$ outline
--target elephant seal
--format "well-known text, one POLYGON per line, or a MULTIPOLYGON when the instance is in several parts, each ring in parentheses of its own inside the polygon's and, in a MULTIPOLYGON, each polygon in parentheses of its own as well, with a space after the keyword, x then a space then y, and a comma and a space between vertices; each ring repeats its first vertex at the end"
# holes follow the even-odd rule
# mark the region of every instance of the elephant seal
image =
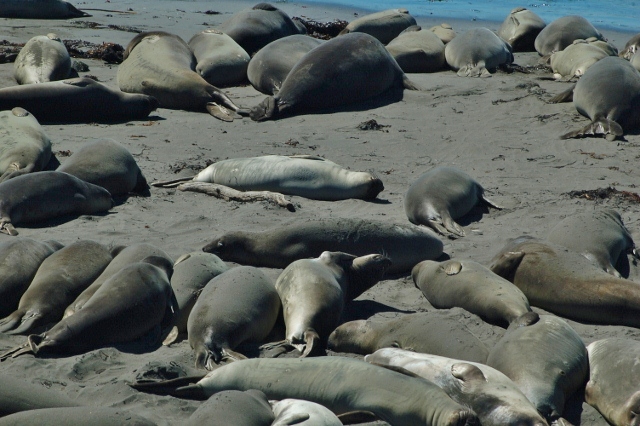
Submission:
POLYGON ((124 52, 123 61, 118 68, 117 77, 118 85, 123 92, 145 94, 157 99, 160 107, 187 110, 206 110, 212 115, 224 121, 232 121, 236 113, 244 112, 233 103, 229 97, 216 87, 208 83, 195 71, 196 60, 189 46, 179 36, 160 31, 140 33, 133 38, 124 52))
POLYGON ((386 272, 397 273, 410 271, 415 264, 426 259, 435 259, 442 254, 443 244, 431 231, 411 225, 401 225, 362 219, 332 219, 294 223, 283 227, 256 233, 238 231, 226 233, 203 247, 203 251, 215 254, 224 260, 243 264, 276 268, 285 268, 295 260, 320 256, 323 251, 339 251, 359 256, 365 255, 372 252, 383 253, 390 258, 392 263, 386 272))
POLYGON ((40 171, 46 167, 51 158, 51 141, 35 117, 22 108, 17 107, 9 111, 0 111, 0 182, 28 173, 40 171))
POLYGON ((584 40, 579 39, 574 41, 571 45, 567 46, 564 50, 552 53, 550 57, 550 65, 554 73, 554 77, 558 80, 569 80, 575 77, 581 77, 585 73, 587 69, 600 60, 610 55, 599 47, 584 40))
POLYGON ((578 39, 587 39, 591 37, 595 37, 600 40, 604 39, 603 35, 590 23, 585 18, 575 15, 571 15, 556 19, 542 29, 536 38, 534 44, 535 49, 541 56, 545 56, 557 51, 561 51, 578 39))
POLYGON ((491 270, 512 282, 523 291, 531 304, 566 318, 598 324, 615 325, 625 325, 633 327, 640 327, 640 284, 613 276, 603 270, 581 254, 552 243, 521 236, 505 246, 494 258, 491 270))
POLYGON ((11 109, 15 107, 21 107, 33 114, 40 122, 79 123, 97 122, 104 123, 133 120, 146 118, 158 105, 157 100, 150 96, 138 94, 127 94, 109 87, 87 77, 82 77, 60 81, 10 87, 0 89, 0 110, 11 109))
POLYGON ((246 51, 229 36, 216 29, 207 29, 196 34, 189 40, 188 45, 191 49, 197 61, 195 71, 204 78, 205 81, 214 86, 219 86, 232 85, 246 80, 247 74, 247 68, 251 58, 246 51))
POLYGON ((634 54, 631 58, 630 60, 630 64, 637 70, 640 71, 640 55, 638 55, 634 54))
POLYGON ((279 92, 286 77, 300 59, 310 51, 323 43, 323 41, 306 35, 296 34, 278 39, 268 44, 258 51, 251 59, 248 65, 247 72, 248 79, 255 89, 267 95, 274 95, 279 92))
POLYGON ((430 27, 430 31, 434 32, 440 39, 445 45, 455 38, 456 34, 451 25, 446 23, 444 23, 435 26, 431 28, 430 27))
POLYGON ((323 405, 338 415, 354 411, 366 411, 395 426, 431 425, 436 426, 462 426, 476 424, 478 418, 472 411, 453 401, 441 388, 422 378, 414 377, 351 358, 330 356, 310 358, 267 358, 247 359, 225 365, 209 373, 195 384, 172 388, 188 380, 177 380, 168 383, 134 384, 135 389, 152 392, 158 387, 163 394, 168 389, 171 394, 192 398, 205 399, 216 393, 226 390, 242 390, 255 389, 263 391, 269 399, 281 400, 288 398, 302 399, 323 405))
POLYGON ((470 77, 490 77, 492 71, 503 65, 511 64, 514 59, 511 46, 499 37, 492 31, 486 28, 471 29, 456 37, 445 46, 445 58, 447 63, 453 70, 457 71, 457 76, 470 77))
POLYGON ((531 311, 528 300, 521 290, 505 279, 495 274, 481 264, 468 260, 453 260, 438 262, 427 260, 419 263, 412 269, 412 277, 416 286, 436 309, 445 309, 460 307, 477 315, 487 322, 498 325, 505 326, 524 314, 531 311))
POLYGON ((640 342, 631 339, 613 338, 608 338, 596 341, 587 346, 590 372, 585 392, 585 401, 600 412, 610 424, 618 426, 627 425, 636 425, 638 421, 638 414, 640 406, 640 392, 637 386, 640 375, 640 367, 638 363, 638 354, 640 350, 640 342))
POLYGON ((172 326, 177 306, 169 281, 172 270, 172 263, 163 257, 151 256, 125 267, 110 277, 96 292, 82 309, 71 316, 64 318, 44 334, 28 336, 26 344, 19 346, 0 355, 0 361, 29 353, 33 355, 51 353, 78 353, 109 345, 130 342, 140 338, 158 326, 165 328, 172 326))
POLYGON ((234 350, 244 343, 261 343, 270 333, 278 317, 281 305, 280 299, 272 281, 259 269, 249 266, 240 266, 231 269, 213 278, 202 290, 189 315, 187 326, 189 343, 195 353, 195 367, 211 370, 225 358, 240 359, 247 358, 234 350))
POLYGON ((62 216, 69 215, 94 214, 107 211, 113 206, 113 201, 109 192, 103 188, 83 181, 66 173, 53 171, 42 171, 16 177, 0 184, 0 231, 14 236, 18 234, 15 225, 25 223, 35 223, 62 216))
POLYGON ((273 412, 275 419, 271 426, 287 426, 291 425, 310 426, 343 426, 342 422, 332 411, 320 404, 304 400, 287 398, 277 402, 272 405, 273 412))
POLYGON ((387 10, 365 15, 351 22, 341 31, 340 35, 356 32, 366 33, 374 37, 385 45, 395 38, 403 31, 412 26, 417 25, 416 21, 406 8, 400 8, 387 10))
POLYGON ((128 425, 129 426, 154 426, 155 423, 129 411, 120 408, 92 407, 63 407, 61 408, 46 408, 19 412, 6 417, 0 418, 0 426, 18 426, 27 424, 36 425, 52 424, 71 426, 83 426, 87 425, 114 426, 128 425))
POLYGON ((371 173, 350 171, 329 160, 317 156, 301 155, 287 156, 268 155, 264 156, 232 159, 220 161, 210 165, 193 178, 187 178, 153 184, 157 186, 165 186, 186 180, 214 183, 230 187, 239 191, 269 191, 298 196, 317 200, 334 201, 352 198, 361 199, 375 199, 384 188, 382 181, 371 173))
POLYGON ((72 77, 71 59, 67 50, 61 39, 55 33, 51 33, 45 36, 36 36, 30 39, 19 52, 14 63, 14 77, 19 84, 23 84, 42 83, 52 81, 63 80, 72 77))
POLYGON ((106 246, 90 240, 80 240, 57 251, 46 258, 39 267, 31 283, 21 298, 17 310, 8 316, 0 320, 0 333, 13 334, 27 334, 40 327, 59 321, 62 317, 65 308, 87 287, 96 279, 112 260, 113 255, 106 246))
POLYGON ((192 252, 182 256, 175 262, 173 274, 171 280, 171 285, 175 293, 179 308, 176 324, 177 330, 175 331, 176 335, 171 340, 165 343, 168 344, 177 338, 177 334, 183 334, 187 332, 187 324, 188 318, 196 301, 206 284, 217 276, 230 269, 222 260, 215 255, 209 253, 199 252, 192 252))
POLYGON ((514 52, 531 52, 535 51, 534 43, 537 36, 547 24, 535 13, 523 7, 518 7, 513 9, 503 22, 500 27, 497 34, 505 41, 510 44, 514 52))
POLYGON ((565 247, 582 254, 587 258, 607 272, 619 278, 621 274, 614 268, 620 256, 630 252, 635 254, 635 244, 631 235, 625 226, 619 213, 612 209, 602 209, 583 213, 579 212, 569 215, 553 227, 547 237, 548 241, 565 247))
POLYGON ((3 384, 0 388, 0 418, 19 412, 44 408, 67 407, 74 407, 80 405, 63 394, 38 383, 32 383, 22 378, 19 379, 4 372, 0 374, 0 379, 3 384))
POLYGON ((354 353, 365 355, 383 348, 392 347, 469 361, 485 363, 489 351, 483 342, 478 339, 466 326, 460 324, 459 318, 446 311, 432 311, 405 315, 394 319, 382 320, 372 318, 347 322, 336 328, 328 338, 328 348, 334 351, 354 353))
POLYGON ((88 301, 107 280, 124 268, 128 266, 142 261, 146 258, 152 256, 165 258, 168 262, 172 262, 171 257, 162 250, 151 244, 145 243, 137 243, 126 247, 121 247, 113 252, 114 258, 99 276, 81 293, 77 297, 74 301, 67 306, 64 313, 65 318, 72 315, 83 308, 88 301))
POLYGON ((326 343, 327 337, 339 322, 345 305, 380 281, 391 262, 386 256, 375 254, 358 257, 346 253, 325 251, 317 259, 302 259, 294 261, 282 272, 274 285, 281 300, 286 332, 286 343, 295 347, 302 353, 301 357, 317 354, 326 343))
POLYGON ((67 1, 59 0, 0 0, 0 18, 35 19, 66 19, 80 17, 88 17, 92 15, 79 10, 67 1))
POLYGON ((275 418, 274 414, 267 398, 264 392, 253 389, 243 391, 233 390, 223 391, 211 396, 199 406, 183 424, 186 426, 200 426, 204 424, 210 424, 218 422, 220 424, 251 426, 271 426, 275 418))
POLYGON ((375 97, 394 88, 419 89, 407 77, 391 55, 377 39, 365 33, 350 33, 327 41, 309 52, 295 65, 283 83, 280 91, 274 97, 269 97, 251 110, 250 117, 255 121, 274 119, 281 115, 335 107, 358 102, 375 97))
POLYGON ((42 262, 52 254, 63 247, 60 243, 53 241, 40 242, 30 238, 19 237, 0 242, 0 318, 6 317, 17 309, 21 297, 29 286, 42 262))
POLYGON ((262 48, 273 41, 290 35, 306 33, 306 28, 292 20, 288 15, 279 9, 268 3, 259 3, 252 8, 240 11, 227 20, 220 24, 217 28, 235 40, 251 57, 262 48))
POLYGON ((113 195, 125 195, 131 192, 146 196, 150 195, 147 182, 131 153, 120 143, 112 139, 101 139, 94 141, 86 142, 79 150, 75 152, 56 170, 60 172, 65 172, 92 184, 100 186, 106 189, 113 195))
POLYGON ((396 61, 401 68, 406 73, 423 73, 434 72, 442 69, 445 63, 444 51, 445 45, 436 34, 431 31, 424 30, 419 26, 411 26, 406 29, 386 45, 386 48, 396 61))
POLYGON ((618 57, 605 57, 589 68, 574 87, 552 98, 550 102, 563 102, 573 100, 574 105, 579 113, 593 121, 581 129, 561 135, 561 139, 584 137, 591 135, 604 135, 609 141, 623 136, 623 128, 632 129, 640 127, 640 73, 627 61, 618 57))
POLYGON ((637 34, 631 38, 625 45, 624 49, 619 53, 619 56, 625 59, 630 60, 633 55, 639 50, 640 44, 640 34, 637 34))
POLYGON ((557 421, 562 416, 566 400, 577 390, 586 383, 589 370, 587 350, 580 336, 561 318, 529 312, 511 324, 503 336, 490 351, 486 364, 502 372, 514 382, 543 416, 551 423, 557 421))
POLYGON ((482 363, 469 362, 433 355, 417 353, 397 348, 384 348, 365 356, 365 362, 386 366, 401 367, 430 381, 442 388, 453 400, 473 410, 478 416, 479 423, 484 426, 513 425, 548 426, 545 420, 522 392, 518 388, 512 380, 499 371, 482 363))
POLYGON ((409 221, 417 225, 426 225, 441 234, 453 238, 464 236, 465 232, 454 220, 462 217, 468 213, 479 203, 498 209, 502 209, 485 196, 483 187, 466 173, 453 167, 436 167, 421 175, 409 188, 404 198, 404 207, 409 221))

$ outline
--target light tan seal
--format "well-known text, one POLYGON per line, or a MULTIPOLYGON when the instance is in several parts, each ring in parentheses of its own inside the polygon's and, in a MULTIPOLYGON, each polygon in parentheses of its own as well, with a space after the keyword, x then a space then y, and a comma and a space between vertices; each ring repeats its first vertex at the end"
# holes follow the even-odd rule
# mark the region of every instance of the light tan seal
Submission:
POLYGON ((550 65, 554 73, 554 77, 558 80, 566 81, 583 76, 587 69, 600 60, 610 55, 598 46, 581 39, 574 41, 571 45, 567 46, 564 50, 552 53, 550 57, 550 65))
POLYGON ((448 65, 456 72, 458 76, 471 77, 490 77, 492 71, 495 71, 499 66, 511 64, 514 60, 511 46, 490 30, 486 28, 477 28, 469 30, 462 34, 457 36, 445 45, 445 58, 448 65))
POLYGON ((0 111, 0 182, 24 174, 44 170, 51 158, 51 143, 50 139, 36 118, 27 111, 18 107, 8 111, 0 111))
POLYGON ((340 35, 356 32, 360 32, 368 34, 374 37, 384 44, 388 43, 409 27, 417 24, 415 18, 411 16, 408 10, 403 8, 386 10, 362 16, 349 23, 340 35))
POLYGON ((505 18, 498 31, 498 36, 511 45, 514 52, 530 52, 535 51, 534 43, 536 38, 540 32, 546 25, 544 21, 535 13, 523 7, 518 7, 511 10, 510 14, 505 18))
POLYGON ((409 27, 388 43, 386 48, 396 61, 405 73, 425 73, 438 71, 444 67, 445 63, 445 58, 444 53, 445 45, 436 34, 431 31, 425 30, 418 25, 409 27))
POLYGON ((249 54, 228 35, 216 29, 206 29, 194 35, 188 42, 188 44, 192 51, 197 61, 195 71, 199 74, 210 84, 216 86, 223 86, 237 84, 247 79, 247 69, 250 59, 249 54))
POLYGON ((626 43, 624 48, 619 54, 619 56, 625 59, 630 60, 633 55, 639 50, 640 46, 640 34, 636 34, 630 39, 626 43))
POLYGON ((51 33, 45 36, 35 36, 28 41, 20 51, 15 60, 14 65, 14 77, 19 84, 25 84, 42 83, 52 81, 63 80, 72 77, 77 77, 77 73, 72 74, 71 59, 67 50, 61 39, 55 34, 51 33))
POLYGON ((443 23, 435 26, 431 28, 430 27, 430 31, 434 32, 440 39, 445 45, 455 38, 456 34, 451 25, 447 23, 443 23))
POLYGON ((183 424, 185 426, 200 426, 213 423, 243 426, 270 426, 273 424, 275 417, 268 400, 264 392, 253 389, 243 391, 233 390, 223 391, 213 395, 201 404, 189 417, 183 424))
POLYGON ((343 426, 342 421, 330 410, 322 405, 310 401, 288 398, 275 402, 272 406, 273 412, 275 419, 271 426, 287 426, 291 425, 310 426, 343 426))

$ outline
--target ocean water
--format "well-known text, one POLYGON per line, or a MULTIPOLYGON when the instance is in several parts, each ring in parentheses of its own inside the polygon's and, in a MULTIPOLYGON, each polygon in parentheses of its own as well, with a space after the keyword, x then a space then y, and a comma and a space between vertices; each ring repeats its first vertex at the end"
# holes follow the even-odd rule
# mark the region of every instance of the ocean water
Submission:
POLYGON ((424 16, 466 20, 503 21, 513 8, 522 6, 533 11, 548 23, 560 17, 570 15, 579 15, 584 17, 598 28, 607 28, 627 32, 640 32, 640 0, 525 0, 521 1, 505 0, 333 0, 329 1, 315 0, 302 0, 306 3, 311 3, 355 7, 368 10, 375 11, 402 7, 408 9, 413 16, 424 16))

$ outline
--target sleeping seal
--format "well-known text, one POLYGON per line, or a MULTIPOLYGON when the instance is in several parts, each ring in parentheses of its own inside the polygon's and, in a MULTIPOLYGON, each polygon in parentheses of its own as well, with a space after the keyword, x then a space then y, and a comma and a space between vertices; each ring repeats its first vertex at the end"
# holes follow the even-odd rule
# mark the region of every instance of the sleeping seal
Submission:
POLYGON ((71 66, 71 59, 67 50, 62 41, 56 34, 51 33, 45 36, 37 36, 30 39, 20 51, 15 60, 14 65, 14 77, 19 84, 25 84, 40 83, 61 80, 73 77, 71 66))
POLYGON ((401 33, 409 27, 416 25, 416 21, 407 9, 401 8, 387 10, 365 15, 349 23, 344 30, 341 31, 340 35, 356 32, 366 33, 374 37, 383 44, 387 44, 401 33))
POLYGON ((0 388, 0 419, 15 413, 43 408, 66 407, 71 407, 78 406, 78 403, 65 396, 65 395, 47 387, 41 381, 36 379, 36 383, 32 383, 29 379, 14 377, 3 371, 0 375, 0 379, 3 384, 0 388))
POLYGON ((486 28, 476 28, 467 31, 461 35, 457 36, 445 46, 445 58, 447 63, 453 70, 457 71, 457 76, 472 77, 491 77, 491 71, 495 71, 500 65, 511 64, 514 60, 511 47, 507 42, 503 40, 490 30, 486 28))
POLYGON ((563 50, 552 53, 550 57, 550 65, 554 73, 554 77, 558 80, 568 80, 581 77, 585 73, 587 69, 600 60, 610 55, 598 46, 581 39, 575 41, 563 50))
POLYGON ((578 39, 587 39, 591 37, 595 37, 600 40, 604 39, 603 35, 590 23, 584 17, 574 15, 559 18, 555 20, 542 29, 536 38, 534 43, 535 49, 541 56, 545 56, 557 51, 561 51, 578 39))
POLYGON ((320 404, 308 401, 297 399, 287 398, 274 403, 272 407, 275 419, 271 426, 287 426, 291 425, 310 426, 343 426, 342 422, 332 411, 320 404))
POLYGON ((211 425, 215 423, 222 424, 242 426, 270 426, 274 423, 275 416, 266 396, 262 391, 252 389, 244 391, 232 390, 223 391, 213 395, 201 404, 189 417, 183 424, 185 426, 194 426, 211 425))
POLYGON ((45 408, 20 412, 6 417, 0 418, 0 426, 43 425, 47 424, 52 425, 79 426, 91 425, 110 426, 130 425, 131 426, 154 426, 155 423, 134 413, 121 408, 103 407, 62 407, 60 408, 45 408))
POLYGON ((207 29, 198 33, 191 38, 188 43, 197 61, 195 71, 199 74, 210 84, 216 86, 232 85, 244 81, 247 76, 247 67, 251 58, 243 48, 235 42, 232 38, 218 30, 212 29, 207 29))
POLYGON ((417 87, 409 80, 392 56, 378 40, 366 33, 350 33, 330 40, 313 49, 298 61, 283 83, 280 91, 274 97, 269 97, 251 110, 251 118, 255 121, 274 119, 281 115, 341 106, 346 104, 358 102, 375 97, 393 88, 404 88, 417 91, 417 87))
POLYGON ((432 31, 424 30, 419 26, 411 26, 406 29, 386 45, 386 48, 396 61, 401 68, 406 73, 423 73, 434 72, 442 69, 445 63, 444 51, 445 45, 432 31))
POLYGON ((88 17, 92 15, 79 10, 67 1, 59 0, 0 0, 0 18, 6 18, 29 19, 64 19, 80 17, 88 17))
POLYGON ((535 13, 523 7, 518 7, 513 9, 503 22, 498 31, 498 36, 510 44, 514 52, 528 52, 535 51, 534 43, 536 38, 540 32, 546 25, 544 21, 535 13))
POLYGON ((639 50, 640 44, 640 34, 637 34, 630 39, 629 39, 625 45, 624 49, 619 53, 619 56, 625 59, 630 60, 633 55, 639 50))
POLYGON ((434 32, 440 39, 445 45, 455 38, 456 34, 451 25, 446 23, 444 23, 435 26, 431 28, 430 27, 430 31, 434 32))

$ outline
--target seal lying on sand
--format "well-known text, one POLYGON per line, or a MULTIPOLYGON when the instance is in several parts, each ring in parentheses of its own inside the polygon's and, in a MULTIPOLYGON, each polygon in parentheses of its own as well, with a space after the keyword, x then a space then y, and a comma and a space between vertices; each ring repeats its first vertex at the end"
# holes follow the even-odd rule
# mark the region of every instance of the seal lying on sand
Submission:
POLYGON ((455 38, 456 34, 451 25, 446 23, 444 23, 435 26, 431 28, 430 27, 430 31, 434 32, 440 39, 445 45, 455 38))
POLYGON ((99 426, 116 426, 125 424, 139 426, 153 426, 155 423, 127 410, 121 408, 103 407, 66 407, 64 408, 50 408, 25 411, 11 415, 6 417, 0 418, 0 426, 18 426, 28 424, 34 425, 41 424, 54 424, 70 426, 101 425, 99 426))
POLYGON ((197 61, 195 71, 199 74, 210 84, 216 86, 230 85, 242 82, 247 78, 247 67, 251 58, 244 49, 235 42, 232 38, 218 30, 212 29, 207 29, 198 33, 191 38, 188 43, 197 61))
POLYGON ((526 52, 535 51, 534 43, 536 38, 540 32, 546 25, 544 21, 535 13, 523 7, 518 7, 513 9, 501 25, 498 31, 498 36, 510 44, 514 52, 526 52))
POLYGON ((490 30, 486 28, 476 28, 467 31, 461 35, 456 37, 445 46, 445 58, 447 63, 453 70, 457 71, 457 76, 472 77, 491 77, 491 71, 495 71, 500 65, 511 64, 514 60, 511 47, 507 42, 503 40, 490 30))
POLYGON ((281 115, 341 106, 346 104, 358 102, 375 97, 393 88, 419 89, 407 77, 392 56, 378 40, 366 33, 350 33, 327 41, 309 52, 295 65, 283 83, 277 95, 269 97, 251 110, 251 118, 255 121, 274 119, 281 115))
POLYGON ((183 424, 185 426, 200 426, 209 424, 213 421, 230 425, 255 426, 266 426, 275 425, 274 421, 275 417, 266 395, 262 391, 252 389, 244 391, 232 390, 223 391, 211 396, 199 406, 183 424))
POLYGON ((630 60, 633 55, 639 50, 640 46, 640 34, 637 34, 631 38, 625 45, 624 49, 619 53, 619 56, 625 59, 630 60))
POLYGON ((594 64, 600 60, 610 55, 599 47, 584 40, 574 40, 572 45, 567 46, 564 50, 552 53, 550 59, 550 63, 554 76, 558 80, 570 80, 575 77, 579 78, 594 64))
POLYGON ((374 37, 382 43, 387 44, 401 33, 409 27, 416 25, 416 21, 407 9, 402 8, 386 10, 362 16, 349 23, 340 35, 356 32, 366 33, 374 37))
POLYGON ((319 256, 324 251, 339 251, 359 256, 371 253, 383 253, 389 257, 392 263, 387 272, 392 273, 407 272, 417 263, 426 259, 434 259, 440 256, 443 250, 443 243, 429 230, 411 225, 401 225, 361 219, 341 219, 331 218, 324 220, 309 221, 291 224, 280 228, 254 233, 241 231, 231 232, 215 239, 204 247, 203 251, 215 254, 223 260, 256 266, 284 268, 295 260, 319 256))
POLYGON ((271 426, 287 426, 297 424, 304 426, 343 426, 342 421, 331 411, 327 408, 319 404, 313 402, 297 399, 288 398, 274 403, 272 407, 275 419, 271 426))
POLYGON ((80 405, 63 394, 57 392, 53 389, 46 388, 39 383, 33 384, 23 378, 18 379, 4 372, 0 374, 0 380, 4 386, 0 386, 0 418, 16 413, 44 408, 65 407, 72 407, 80 405))
POLYGON ((232 121, 235 114, 243 112, 219 89, 206 82, 195 70, 196 60, 189 46, 178 36, 161 31, 141 33, 134 37, 126 48, 123 56, 124 60, 118 67, 117 78, 120 89, 125 92, 146 94, 157 98, 160 107, 166 108, 192 110, 206 110, 215 117, 225 121, 232 121))
POLYGON ((462 426, 476 424, 477 418, 472 411, 453 401, 441 388, 422 378, 413 377, 359 360, 343 357, 293 358, 263 358, 242 360, 225 365, 211 372, 195 384, 184 386, 180 385, 192 382, 192 378, 150 384, 140 383, 132 385, 135 389, 157 393, 170 393, 177 396, 205 399, 218 392, 231 389, 240 390, 256 389, 264 392, 269 399, 279 400, 293 398, 315 402, 328 408, 338 415, 354 411, 365 411, 374 413, 377 417, 395 426, 429 425, 434 426, 462 426))
POLYGON ((386 45, 386 48, 391 54, 405 73, 419 73, 434 72, 442 69, 445 63, 445 58, 444 53, 445 45, 432 31, 424 30, 419 26, 415 25, 407 28, 395 38, 386 45))
POLYGON ((535 49, 541 56, 545 56, 557 51, 561 51, 578 39, 587 39, 591 37, 595 37, 600 40, 604 39, 603 35, 590 23, 584 17, 574 15, 559 18, 547 25, 537 36, 534 43, 535 49))
POLYGON ((45 36, 37 36, 30 39, 20 51, 15 60, 14 65, 14 76, 18 84, 24 84, 41 83, 66 79, 72 77, 71 59, 67 50, 62 41, 56 34, 51 33, 45 36))
POLYGON ((9 111, 0 111, 0 182, 28 173, 40 171, 46 167, 51 158, 51 141, 35 117, 22 108, 17 107, 9 111))
POLYGON ((141 119, 147 117, 158 105, 158 101, 150 96, 139 94, 128 94, 111 88, 87 77, 60 81, 0 88, 0 110, 11 109, 15 107, 22 107, 31 113, 41 122, 78 123, 98 122, 103 123, 141 119))
POLYGON ((60 0, 0 0, 0 17, 5 18, 32 19, 64 19, 80 17, 87 17, 92 15, 81 11, 66 1, 60 0))

